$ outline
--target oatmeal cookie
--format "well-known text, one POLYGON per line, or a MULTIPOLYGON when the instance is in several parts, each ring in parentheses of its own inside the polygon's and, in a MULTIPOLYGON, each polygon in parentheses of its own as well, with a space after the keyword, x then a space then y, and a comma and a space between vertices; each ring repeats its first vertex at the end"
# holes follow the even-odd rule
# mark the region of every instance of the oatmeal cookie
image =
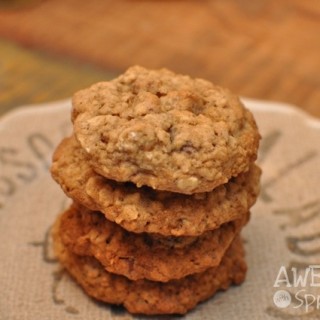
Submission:
POLYGON ((193 79, 188 76, 179 75, 165 69, 157 70, 148 70, 138 66, 130 68, 122 75, 112 81, 97 83, 87 89, 77 92, 73 97, 73 110, 72 117, 76 137, 87 154, 91 165, 97 173, 113 180, 121 182, 131 181, 139 187, 145 185, 157 190, 162 190, 186 194, 208 192, 232 178, 249 169, 250 165, 256 158, 260 136, 252 114, 246 109, 238 98, 227 90, 202 79, 193 79))
POLYGON ((54 244, 56 254, 61 263, 70 274, 79 284, 88 295, 98 300, 112 304, 123 305, 129 312, 134 313, 151 315, 154 314, 183 314, 192 309, 200 302, 206 300, 215 294, 218 290, 225 290, 232 284, 240 284, 244 281, 247 267, 244 258, 244 254, 242 244, 239 238, 234 241, 223 258, 221 264, 217 267, 211 268, 204 272, 188 276, 178 280, 174 280, 164 283, 145 280, 132 281, 123 276, 113 274, 106 271, 100 263, 95 258, 86 256, 80 256, 75 254, 66 248, 62 243, 57 232, 54 232, 54 244))
POLYGON ((55 151, 51 170, 53 177, 61 186, 67 195, 84 206, 94 211, 102 211, 108 219, 115 222, 129 231, 139 233, 144 232, 161 234, 167 236, 197 236, 206 231, 215 229, 227 222, 242 218, 249 210, 256 200, 259 192, 259 182, 261 170, 256 165, 252 164, 248 172, 239 174, 237 178, 232 178, 229 182, 216 188, 212 192, 187 195, 162 191, 157 191, 147 187, 137 188, 133 183, 118 183, 98 175, 90 166, 86 159, 86 154, 73 137, 64 139, 55 151))
POLYGON ((61 218, 60 236, 64 245, 75 254, 85 256, 93 256, 111 273, 123 275, 132 280, 146 279, 155 281, 166 282, 173 279, 178 279, 194 273, 200 273, 211 267, 219 266, 223 256, 233 240, 247 220, 230 222, 213 231, 209 231, 199 237, 166 237, 143 233, 139 234, 131 233, 106 219, 103 214, 89 210, 74 203, 69 209, 65 211, 61 218))

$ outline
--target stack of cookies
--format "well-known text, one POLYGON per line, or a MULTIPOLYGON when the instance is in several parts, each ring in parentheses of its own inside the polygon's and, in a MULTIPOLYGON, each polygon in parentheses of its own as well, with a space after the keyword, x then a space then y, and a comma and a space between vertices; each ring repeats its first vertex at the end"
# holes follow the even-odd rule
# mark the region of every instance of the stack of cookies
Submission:
POLYGON ((72 115, 73 135, 63 140, 55 151, 51 171, 54 178, 73 202, 70 208, 60 215, 55 224, 53 232, 56 253, 62 264, 88 295, 111 304, 123 304, 131 313, 150 314, 183 314, 219 290, 225 290, 232 284, 239 284, 244 281, 246 270, 240 232, 249 219, 249 209, 255 203, 259 190, 260 170, 255 164, 260 137, 252 115, 233 94, 204 80, 175 74, 167 70, 148 70, 137 66, 128 69, 125 73, 112 81, 98 83, 74 95, 72 115))

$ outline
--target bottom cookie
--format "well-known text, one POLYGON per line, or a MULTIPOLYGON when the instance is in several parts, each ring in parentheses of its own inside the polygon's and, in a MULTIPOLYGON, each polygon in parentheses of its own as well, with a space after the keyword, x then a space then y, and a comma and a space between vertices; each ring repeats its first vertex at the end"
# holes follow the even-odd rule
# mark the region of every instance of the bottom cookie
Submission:
POLYGON ((151 315, 160 314, 184 314, 195 307, 198 303, 207 299, 220 290, 225 290, 232 284, 240 284, 244 281, 247 267, 244 258, 244 252, 241 240, 238 236, 233 242, 223 258, 221 264, 217 267, 209 269, 204 272, 188 276, 178 280, 173 280, 166 283, 162 283, 146 280, 132 281, 123 276, 117 275, 107 272, 99 262, 93 257, 80 256, 76 255, 64 247, 57 231, 58 225, 53 230, 53 235, 56 255, 62 264, 71 275, 80 285, 88 295, 98 300, 112 304, 123 305, 129 312, 134 313, 151 315))

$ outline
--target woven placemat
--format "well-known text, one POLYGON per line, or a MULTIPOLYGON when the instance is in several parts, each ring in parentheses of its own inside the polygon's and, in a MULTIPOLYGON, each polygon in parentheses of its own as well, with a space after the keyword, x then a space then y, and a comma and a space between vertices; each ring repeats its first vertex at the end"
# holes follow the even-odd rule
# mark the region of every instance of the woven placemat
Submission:
POLYGON ((116 1, 95 0, 84 2, 76 0, 66 0, 26 1, 3 1, 0 10, 0 36, 10 39, 29 47, 94 64, 116 74, 134 64, 140 64, 151 68, 167 67, 179 72, 206 78, 224 86, 241 95, 294 103, 319 116, 320 52, 319 32, 320 24, 320 2, 316 0, 301 1, 297 0, 261 0, 249 1, 245 0, 171 1, 116 1))

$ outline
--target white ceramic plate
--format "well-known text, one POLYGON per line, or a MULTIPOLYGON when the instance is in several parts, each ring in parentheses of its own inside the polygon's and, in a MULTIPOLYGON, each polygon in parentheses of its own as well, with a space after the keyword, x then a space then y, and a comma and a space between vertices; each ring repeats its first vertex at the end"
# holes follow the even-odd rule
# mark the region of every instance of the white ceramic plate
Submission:
MULTIPOLYGON (((261 196, 252 211, 252 220, 244 231, 249 269, 246 282, 242 286, 233 288, 200 305, 184 318, 188 319, 315 319, 320 313, 316 303, 311 304, 312 297, 320 296, 319 287, 315 286, 306 268, 310 265, 320 264, 320 121, 288 105, 243 99, 246 105, 253 111, 263 137, 258 161, 263 169, 261 196), (274 287, 280 268, 286 268, 291 285, 294 275, 291 269, 308 276, 305 285, 286 287, 286 281, 278 282, 282 286, 274 287), (299 298, 304 302, 299 307, 299 298), (288 293, 278 292, 279 288, 288 293)), ((50 252, 50 242, 48 231, 57 214, 66 206, 66 198, 60 189, 52 180, 48 172, 52 152, 60 140, 71 132, 70 117, 70 101, 61 101, 38 106, 31 106, 20 108, 0 118, 0 320, 17 319, 43 320, 54 319, 132 319, 126 312, 93 302, 82 291, 65 273, 59 272, 59 266, 50 252)))

